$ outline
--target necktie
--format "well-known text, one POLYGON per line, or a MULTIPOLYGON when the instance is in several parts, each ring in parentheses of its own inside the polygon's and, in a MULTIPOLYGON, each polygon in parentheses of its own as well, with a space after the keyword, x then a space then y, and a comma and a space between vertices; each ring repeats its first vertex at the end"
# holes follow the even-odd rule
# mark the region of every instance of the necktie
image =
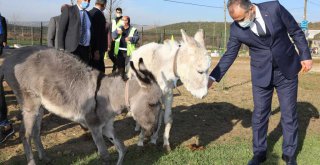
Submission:
POLYGON ((257 31, 259 36, 262 37, 266 35, 266 33, 263 29, 260 23, 255 19, 254 20, 255 25, 256 23, 257 31))
POLYGON ((87 43, 86 28, 86 21, 85 14, 86 14, 84 10, 82 10, 82 19, 81 30, 80 43, 81 45, 85 45, 86 41, 87 43))

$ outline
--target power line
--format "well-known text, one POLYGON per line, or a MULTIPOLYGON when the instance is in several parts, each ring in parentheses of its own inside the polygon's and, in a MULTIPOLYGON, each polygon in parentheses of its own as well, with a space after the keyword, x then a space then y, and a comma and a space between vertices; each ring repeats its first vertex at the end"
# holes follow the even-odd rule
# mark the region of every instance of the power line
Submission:
POLYGON ((320 6, 320 4, 316 2, 310 0, 309 3, 313 4, 314 5, 320 6))
POLYGON ((293 8, 289 9, 290 11, 293 10, 304 9, 304 7, 296 7, 298 8, 293 8))
POLYGON ((171 0, 162 0, 165 1, 176 3, 188 5, 198 6, 202 7, 215 8, 223 9, 223 7, 216 6, 212 6, 208 5, 198 4, 186 2, 177 1, 171 0))

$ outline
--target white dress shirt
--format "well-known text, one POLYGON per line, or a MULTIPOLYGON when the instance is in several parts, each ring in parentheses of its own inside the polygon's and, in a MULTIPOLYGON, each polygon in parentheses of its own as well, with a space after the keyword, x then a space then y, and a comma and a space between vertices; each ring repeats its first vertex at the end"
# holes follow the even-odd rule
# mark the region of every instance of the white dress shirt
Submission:
MULTIPOLYGON (((255 14, 255 19, 259 22, 264 32, 266 33, 266 28, 265 21, 264 21, 259 8, 257 7, 259 6, 254 5, 256 9, 255 13, 256 15, 255 14)), ((252 23, 250 27, 251 31, 253 32, 258 36, 259 36, 258 34, 257 27, 255 23, 252 23)))

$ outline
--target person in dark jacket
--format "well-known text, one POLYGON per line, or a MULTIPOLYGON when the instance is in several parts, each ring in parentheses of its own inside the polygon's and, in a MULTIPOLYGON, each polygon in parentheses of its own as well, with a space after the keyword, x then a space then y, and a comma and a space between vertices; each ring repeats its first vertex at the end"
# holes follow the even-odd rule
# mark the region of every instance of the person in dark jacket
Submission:
MULTIPOLYGON (((0 144, 2 143, 10 136, 14 133, 14 130, 11 123, 8 119, 7 116, 8 112, 7 105, 5 101, 4 94, 2 99, 1 97, 0 108, 0 144)), ((3 47, 7 46, 7 25, 5 17, 1 16, 1 13, 0 15, 0 55, 2 55, 3 49, 3 47)), ((2 82, 0 82, 0 91, 4 91, 2 82)))
POLYGON ((117 30, 112 33, 112 37, 115 42, 114 51, 114 53, 117 58, 117 64, 118 70, 121 74, 125 75, 125 69, 127 65, 130 60, 130 57, 135 49, 135 46, 139 40, 139 34, 136 28, 134 27, 130 24, 130 17, 128 16, 123 16, 122 20, 124 25, 119 27, 117 30))
POLYGON ((7 25, 5 17, 2 16, 0 12, 0 55, 2 55, 3 49, 3 48, 7 46, 7 25))
POLYGON ((88 64, 90 57, 89 53, 90 49, 91 31, 91 19, 90 15, 86 10, 89 6, 90 0, 77 0, 77 4, 67 8, 63 11, 60 17, 58 35, 58 46, 59 50, 62 50, 73 54, 78 57, 84 62, 88 64))
MULTIPOLYGON (((57 49, 58 49, 58 41, 57 37, 58 35, 59 25, 60 15, 57 16, 53 17, 52 17, 49 22, 48 26, 47 41, 47 46, 49 47, 53 47, 57 49)), ((61 14, 62 12, 65 8, 70 7, 70 5, 69 4, 65 4, 61 6, 61 14)))
MULTIPOLYGON (((123 26, 122 15, 122 8, 118 8, 120 7, 116 8, 115 13, 115 18, 111 20, 111 33, 115 32, 120 26, 123 26)), ((113 67, 112 72, 114 72, 118 69, 117 64, 117 58, 115 54, 114 53, 115 42, 112 38, 111 46, 109 47, 112 48, 108 51, 108 55, 110 59, 113 63, 113 67)))
POLYGON ((296 165, 296 153, 298 142, 297 98, 298 78, 299 71, 308 72, 312 66, 312 61, 305 35, 291 14, 277 1, 273 1, 257 4, 253 4, 248 0, 229 0, 227 5, 230 15, 234 21, 231 25, 230 30, 230 38, 227 46, 227 50, 211 73, 208 88, 215 81, 219 82, 237 57, 241 44, 246 44, 249 48, 249 53, 251 57, 251 73, 254 108, 252 116, 253 144, 253 158, 249 161, 248 165, 257 165, 263 162, 267 159, 267 133, 269 117, 271 112, 271 106, 273 93, 275 88, 278 95, 281 112, 281 123, 283 132, 282 159, 289 165, 296 165), (294 44, 290 41, 289 34, 293 40, 294 44), (299 51, 295 51, 295 45, 299 51))
POLYGON ((93 9, 89 11, 92 21, 92 31, 91 48, 92 58, 90 61, 90 65, 94 68, 99 70, 104 73, 105 72, 104 55, 107 50, 108 46, 108 33, 110 37, 109 27, 105 27, 108 26, 106 19, 103 13, 105 9, 106 5, 106 0, 96 0, 95 7, 93 7, 93 9))

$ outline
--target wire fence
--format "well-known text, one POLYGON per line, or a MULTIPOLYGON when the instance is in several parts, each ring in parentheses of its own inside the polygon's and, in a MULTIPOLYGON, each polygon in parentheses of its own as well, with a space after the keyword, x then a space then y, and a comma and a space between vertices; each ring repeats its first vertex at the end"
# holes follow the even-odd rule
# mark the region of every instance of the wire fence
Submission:
MULTIPOLYGON (((8 44, 13 47, 15 43, 22 46, 33 45, 47 45, 47 41, 48 23, 46 22, 26 23, 22 23, 8 22, 8 44)), ((139 44, 138 42, 137 47, 152 42, 161 43, 165 40, 170 40, 173 36, 174 40, 181 41, 182 39, 180 30, 169 30, 163 29, 156 31, 148 29, 145 31, 143 27, 138 29, 140 37, 139 44)), ((206 48, 211 51, 223 52, 224 44, 223 39, 224 41, 224 34, 222 33, 213 35, 205 32, 205 38, 206 48)), ((195 32, 186 32, 191 36, 193 36, 195 32)), ((247 49, 244 45, 241 50, 246 51, 247 49)))
POLYGON ((22 23, 8 22, 7 31, 8 35, 7 36, 7 41, 10 46, 12 46, 15 44, 24 45, 22 46, 29 45, 47 45, 47 33, 48 29, 47 25, 42 22, 36 23, 22 23))

